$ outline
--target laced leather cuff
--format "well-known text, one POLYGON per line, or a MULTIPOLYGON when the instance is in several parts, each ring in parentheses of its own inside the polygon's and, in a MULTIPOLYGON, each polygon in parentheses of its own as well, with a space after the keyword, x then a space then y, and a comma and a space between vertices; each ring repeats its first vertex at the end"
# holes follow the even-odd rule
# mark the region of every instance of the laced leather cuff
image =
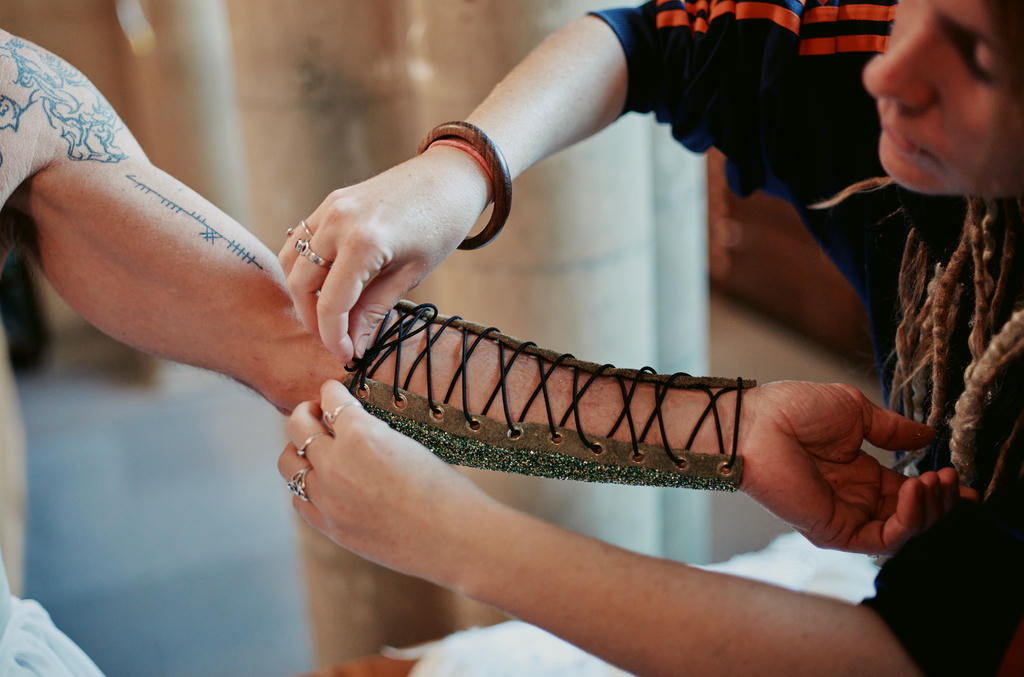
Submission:
POLYGON ((351 369, 346 384, 368 411, 392 427, 422 444, 448 463, 552 478, 637 485, 681 487, 735 491, 741 480, 743 463, 735 448, 743 389, 754 386, 754 381, 693 377, 683 373, 662 376, 648 366, 636 371, 581 361, 568 354, 560 354, 502 334, 497 329, 438 314, 435 306, 401 301, 395 308, 397 321, 385 318, 373 344, 351 369), (617 381, 624 405, 604 438, 583 432, 580 417, 580 399, 600 376, 617 381), (675 388, 704 392, 708 400, 683 449, 670 449, 661 408, 667 393, 675 388), (482 411, 469 412, 467 388, 472 354, 483 339, 497 343, 500 368, 498 381, 482 411), (441 400, 436 397, 430 359, 435 342, 447 328, 462 333, 461 361, 441 400), (517 419, 512 417, 507 377, 514 363, 524 355, 536 358, 540 379, 517 419), (548 381, 559 367, 572 372, 572 400, 558 419, 552 410, 548 381), (726 452, 717 405, 719 397, 732 392, 736 399, 732 449, 726 452), (630 406, 640 383, 654 386, 654 408, 645 421, 635 421, 630 406), (703 453, 690 449, 703 425, 715 425, 718 453, 703 453), (426 341, 401 381, 404 342, 423 332, 426 341), (426 369, 427 398, 407 391, 414 374, 421 365, 426 369), (394 355, 394 384, 384 384, 372 378, 390 356, 394 355), (524 421, 532 406, 543 406, 547 424, 524 421), (625 424, 629 430, 629 441, 611 438, 625 424), (489 414, 500 394, 503 412, 500 418, 489 414), (461 410, 450 403, 461 380, 461 410), (656 424, 661 444, 646 441, 656 424))

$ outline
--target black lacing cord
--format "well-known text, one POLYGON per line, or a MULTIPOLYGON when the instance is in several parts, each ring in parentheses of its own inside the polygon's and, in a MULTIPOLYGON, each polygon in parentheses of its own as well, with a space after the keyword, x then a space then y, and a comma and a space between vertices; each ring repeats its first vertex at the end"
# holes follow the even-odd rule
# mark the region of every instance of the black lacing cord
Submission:
POLYGON ((632 386, 627 392, 624 379, 620 376, 615 377, 619 385, 623 401, 623 409, 615 423, 605 437, 612 438, 624 419, 627 421, 633 450, 633 457, 637 462, 643 458, 639 450, 638 441, 631 410, 632 401, 643 374, 657 374, 653 368, 646 366, 636 372, 632 380, 632 386))
POLYGON ((676 465, 682 466, 686 463, 685 459, 677 456, 672 450, 669 444, 662 409, 663 402, 676 379, 687 377, 685 372, 676 372, 670 376, 666 382, 655 385, 655 405, 645 425, 640 437, 640 443, 644 442, 654 421, 657 420, 660 430, 663 447, 670 458, 676 465))
POLYGON ((468 360, 479 345, 489 334, 501 331, 494 327, 488 327, 477 337, 467 351, 467 344, 468 332, 463 328, 462 333, 462 354, 461 363, 457 369, 444 399, 444 403, 448 404, 458 378, 462 374, 462 410, 468 425, 475 430, 480 424, 473 419, 469 411, 468 402, 468 360))
POLYGON ((396 355, 393 387, 394 399, 399 400, 399 374, 401 346, 404 341, 424 331, 437 316, 437 308, 429 304, 423 304, 407 315, 399 317, 398 322, 384 330, 392 311, 386 314, 379 327, 373 344, 365 352, 363 357, 355 361, 355 366, 349 369, 357 374, 352 383, 362 390, 366 388, 365 380, 372 377, 393 351, 396 355), (419 321, 424 322, 416 327, 419 321), (429 316, 426 320, 423 316, 429 316))
POLYGON ((571 413, 574 417, 578 435, 585 446, 595 453, 601 453, 602 449, 601 444, 594 442, 590 442, 585 436, 582 431, 579 409, 579 404, 582 397, 596 379, 609 369, 615 368, 610 364, 604 364, 599 367, 590 377, 585 384, 582 389, 578 390, 578 380, 580 371, 577 367, 573 369, 573 392, 570 405, 560 422, 558 427, 564 427, 571 413))
MULTIPOLYGON (((433 304, 422 304, 407 312, 398 309, 399 320, 385 330, 392 313, 386 315, 370 348, 348 369, 355 373, 351 388, 365 390, 366 382, 391 355, 395 354, 395 376, 393 387, 395 401, 400 402, 399 382, 401 359, 401 343, 422 332, 426 333, 425 346, 412 363, 404 383, 406 391, 418 365, 425 360, 427 373, 428 406, 436 415, 442 411, 433 398, 431 359, 432 348, 445 329, 460 318, 453 316, 440 325, 435 335, 431 336, 430 326, 439 313, 433 304)), ((656 419, 665 453, 678 465, 685 465, 685 460, 672 453, 665 428, 662 403, 677 379, 690 377, 685 372, 678 372, 662 383, 656 383, 654 407, 638 437, 631 411, 632 401, 644 374, 657 374, 651 367, 644 367, 633 374, 631 386, 627 389, 625 377, 615 375, 623 400, 623 408, 606 437, 611 438, 625 420, 629 429, 635 460, 640 460, 639 444, 644 443, 656 419)), ((708 397, 708 402, 693 428, 684 448, 689 452, 708 415, 713 417, 719 454, 726 454, 721 419, 717 408, 718 399, 724 394, 735 390, 737 394, 731 454, 722 467, 727 470, 734 464, 738 454, 739 421, 742 403, 743 379, 738 377, 736 386, 721 388, 714 393, 708 385, 689 385, 687 389, 703 391, 708 397)), ((482 341, 499 330, 494 327, 485 328, 467 348, 469 331, 462 327, 461 359, 444 397, 443 404, 448 404, 458 381, 462 375, 462 412, 471 428, 479 427, 468 407, 468 360, 482 341)), ((499 383, 492 392, 481 414, 485 417, 500 391, 504 413, 510 436, 521 431, 513 421, 508 394, 507 377, 517 359, 530 347, 536 347, 536 343, 528 342, 519 345, 506 363, 504 357, 504 344, 498 340, 499 362, 499 383)), ((582 397, 597 379, 614 366, 605 363, 594 371, 583 386, 579 388, 580 367, 573 365, 573 388, 571 402, 557 426, 563 428, 572 414, 581 443, 596 453, 601 453, 601 445, 588 439, 583 432, 579 409, 582 397)), ((525 404, 517 422, 523 422, 537 396, 542 394, 552 441, 557 443, 561 438, 556 428, 547 384, 553 373, 565 360, 576 359, 570 354, 562 354, 554 360, 547 372, 538 358, 540 381, 525 404)))
POLYGON ((402 389, 408 390, 414 374, 418 366, 425 357, 428 407, 435 416, 444 413, 433 397, 433 387, 431 361, 432 347, 451 323, 461 318, 457 316, 451 316, 437 330, 436 334, 431 338, 430 324, 426 325, 426 340, 424 348, 411 365, 402 389))
POLYGON ((701 385, 693 388, 706 393, 709 398, 709 402, 699 418, 684 448, 687 451, 691 450, 697 435, 702 427, 705 420, 710 413, 713 417, 715 426, 715 430, 718 443, 719 453, 724 454, 724 443, 720 420, 717 408, 717 400, 724 392, 731 391, 731 388, 722 388, 717 393, 713 393, 709 387, 701 385))
POLYGON ((537 360, 540 376, 540 383, 531 395, 524 406, 519 419, 520 423, 524 421, 528 411, 537 395, 542 392, 552 441, 561 441, 561 436, 557 431, 556 426, 551 408, 550 398, 547 388, 547 381, 564 360, 569 359, 576 359, 570 354, 566 353, 559 356, 552 364, 548 371, 544 373, 543 363, 541 360, 537 360))
POLYGON ((732 448, 729 460, 722 467, 730 471, 738 455, 739 424, 741 412, 743 388, 743 379, 737 376, 736 397, 736 405, 734 417, 734 426, 733 433, 732 448))
POLYGON ((525 342, 516 349, 506 365, 504 358, 504 346, 500 341, 498 345, 499 355, 499 362, 502 366, 499 383, 491 394, 481 414, 486 416, 499 391, 501 392, 503 408, 510 435, 517 437, 521 430, 515 426, 511 413, 507 389, 507 376, 517 358, 527 347, 536 347, 535 342, 525 342))

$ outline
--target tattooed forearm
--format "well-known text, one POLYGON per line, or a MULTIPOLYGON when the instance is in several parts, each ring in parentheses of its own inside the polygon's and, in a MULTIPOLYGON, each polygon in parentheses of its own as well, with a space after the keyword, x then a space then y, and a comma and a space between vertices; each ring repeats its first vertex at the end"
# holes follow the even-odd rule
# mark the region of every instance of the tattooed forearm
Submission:
POLYGON ((89 160, 109 163, 123 161, 127 156, 115 143, 116 134, 123 126, 116 114, 104 98, 81 73, 62 60, 17 38, 11 38, 0 45, 0 59, 11 59, 17 67, 17 75, 12 81, 3 83, 0 95, 0 130, 7 128, 17 133, 23 113, 36 106, 44 113, 47 121, 66 143, 68 157, 73 160, 89 160))
POLYGON ((207 223, 206 219, 196 211, 187 209, 141 181, 135 175, 125 175, 137 188, 144 193, 158 198, 162 206, 174 212, 189 217, 204 227, 198 234, 206 241, 211 244, 222 241, 227 249, 248 264, 254 265, 262 271, 263 267, 252 254, 240 243, 223 235, 207 223))

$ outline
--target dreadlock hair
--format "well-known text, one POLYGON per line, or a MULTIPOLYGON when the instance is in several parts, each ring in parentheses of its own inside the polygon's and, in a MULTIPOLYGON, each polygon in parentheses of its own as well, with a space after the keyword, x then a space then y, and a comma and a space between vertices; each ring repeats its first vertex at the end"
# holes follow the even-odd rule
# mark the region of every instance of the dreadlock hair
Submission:
MULTIPOLYGON (((1024 390, 1020 383, 1024 373, 1024 266, 1016 255, 1018 235, 1024 227, 1024 199, 999 200, 970 198, 958 246, 945 262, 939 262, 912 229, 905 246, 898 285, 902 318, 897 329, 891 406, 938 429, 948 428, 950 459, 964 482, 977 486, 987 498, 1024 480, 1024 407, 1020 407, 1024 390)), ((900 465, 908 465, 923 456, 923 449, 904 458, 900 465)))

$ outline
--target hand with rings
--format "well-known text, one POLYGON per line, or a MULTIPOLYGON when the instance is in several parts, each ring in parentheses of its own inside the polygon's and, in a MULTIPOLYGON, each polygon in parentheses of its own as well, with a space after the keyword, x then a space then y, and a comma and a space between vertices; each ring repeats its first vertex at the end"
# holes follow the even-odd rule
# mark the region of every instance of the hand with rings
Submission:
POLYGON ((438 545, 456 541, 465 528, 463 521, 479 513, 481 506, 494 503, 473 484, 416 442, 404 436, 364 411, 354 396, 338 381, 328 381, 322 386, 320 402, 304 402, 295 408, 286 425, 290 441, 278 459, 278 470, 295 496, 293 506, 308 523, 341 545, 392 568, 427 576, 433 575, 429 568, 437 564, 438 545), (329 419, 336 424, 333 438, 325 424, 329 419))
POLYGON ((487 203, 487 181, 473 159, 460 150, 439 145, 409 161, 357 185, 334 191, 303 221, 289 230, 288 237, 278 255, 300 320, 343 364, 362 354, 384 316, 402 296, 451 253, 468 234, 487 203))

